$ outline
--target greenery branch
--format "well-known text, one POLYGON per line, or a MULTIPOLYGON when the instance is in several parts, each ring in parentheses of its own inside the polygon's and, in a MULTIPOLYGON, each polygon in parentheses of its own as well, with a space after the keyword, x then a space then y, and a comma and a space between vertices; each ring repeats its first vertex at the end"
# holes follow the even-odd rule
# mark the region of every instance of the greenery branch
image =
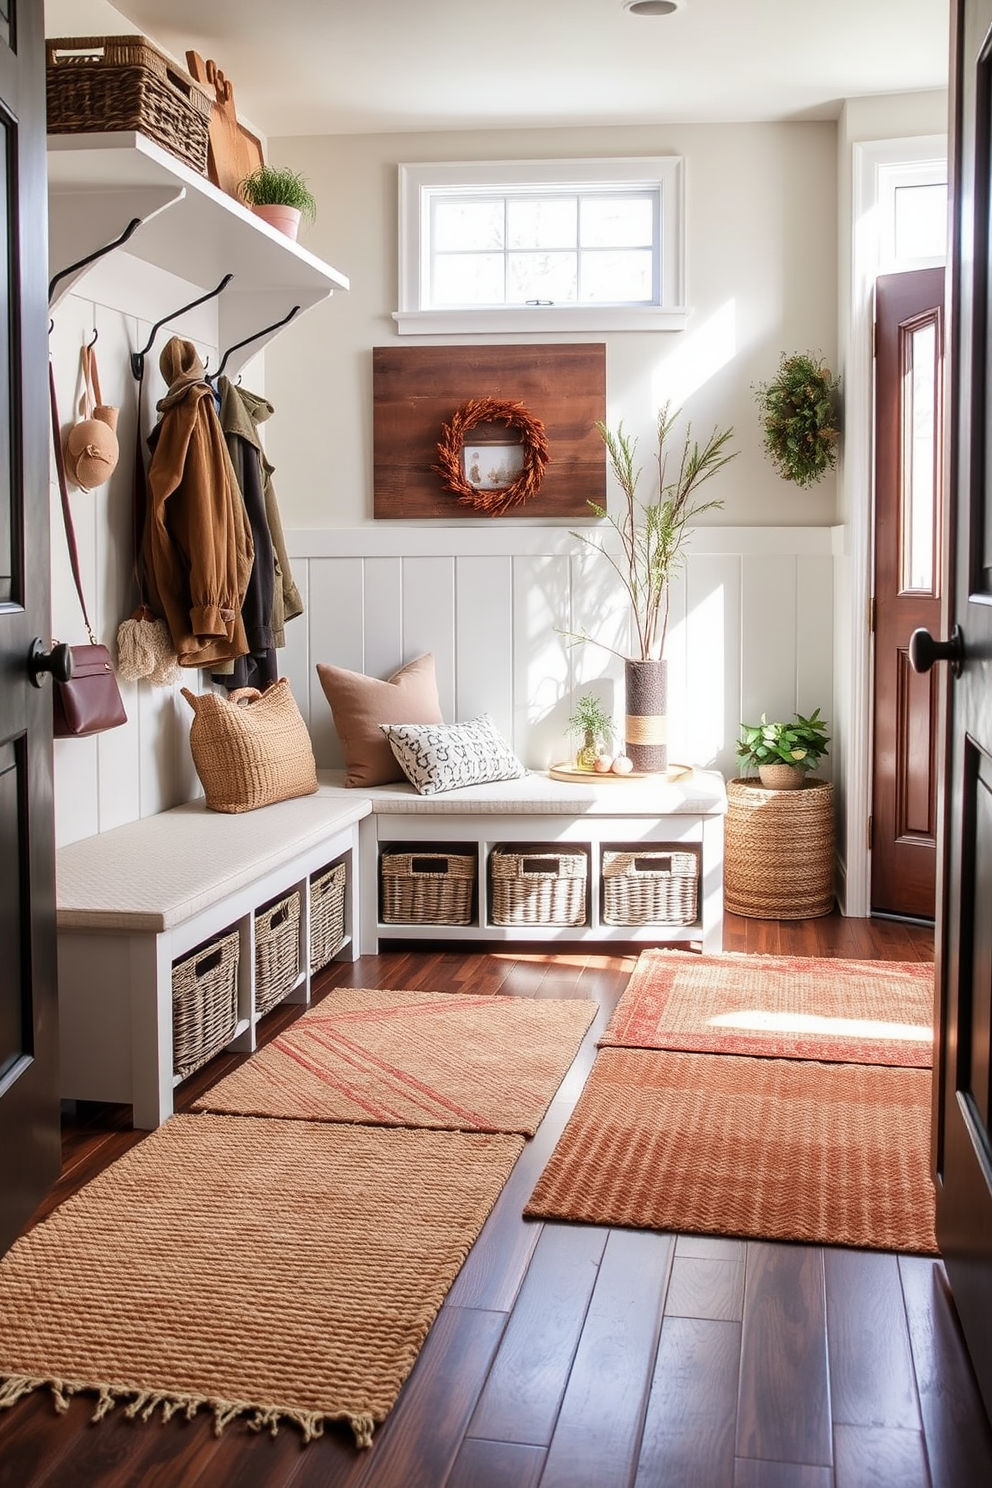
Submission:
MULTIPOLYGON (((607 449, 611 470, 625 500, 619 518, 594 500, 587 503, 596 516, 608 522, 620 541, 620 557, 614 556, 601 538, 574 532, 570 535, 603 555, 615 571, 629 600, 636 639, 637 659, 648 660, 662 656, 667 632, 671 580, 684 562, 684 548, 692 521, 704 512, 724 506, 722 500, 699 501, 697 491, 737 455, 725 449, 734 430, 715 428, 702 448, 691 436, 691 425, 686 428, 676 477, 668 480, 668 441, 679 414, 665 404, 657 415, 658 496, 645 504, 636 497, 642 470, 635 466, 637 439, 625 433, 622 421, 614 432, 602 421, 595 425, 607 449)), ((561 631, 572 643, 591 642, 620 657, 622 653, 583 632, 561 631)))

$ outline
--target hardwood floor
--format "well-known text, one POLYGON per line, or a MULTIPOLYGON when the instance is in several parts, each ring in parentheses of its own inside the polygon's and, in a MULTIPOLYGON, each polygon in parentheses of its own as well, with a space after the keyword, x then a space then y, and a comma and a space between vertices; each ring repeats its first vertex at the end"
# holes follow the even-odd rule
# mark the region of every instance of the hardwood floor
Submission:
MULTIPOLYGON (((939 1261, 890 1254, 522 1221, 520 1211, 554 1145, 592 1062, 597 1037, 626 982, 635 957, 507 952, 481 955, 418 947, 335 967, 321 980, 319 996, 339 985, 490 991, 537 997, 592 997, 602 1009, 547 1116, 521 1158, 445 1303, 392 1414, 363 1453, 337 1428, 304 1449, 295 1430, 255 1436, 237 1422, 217 1438, 206 1416, 163 1424, 126 1421, 121 1408, 98 1426, 91 1425, 92 1400, 74 1398, 60 1416, 45 1390, 0 1413, 0 1488, 412 1488, 769 1488, 983 1488, 992 1482, 992 1442, 939 1261)), ((908 960, 932 960, 932 935, 923 928, 831 916, 797 923, 727 919, 727 950, 908 960)), ((38 1218, 134 1143, 128 1108, 82 1108, 64 1124, 64 1174, 38 1218)), ((183 1105, 237 1061, 230 1055, 183 1086, 183 1105)), ((268 1037, 297 1013, 280 1008, 265 1021, 268 1037)))

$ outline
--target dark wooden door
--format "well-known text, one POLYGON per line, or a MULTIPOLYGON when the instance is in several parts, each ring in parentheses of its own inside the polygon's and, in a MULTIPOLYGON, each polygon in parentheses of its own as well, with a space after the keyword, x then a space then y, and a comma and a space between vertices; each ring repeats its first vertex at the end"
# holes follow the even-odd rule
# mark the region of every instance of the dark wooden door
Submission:
MULTIPOLYGON (((954 206, 949 290, 949 552, 952 562, 945 630, 940 640, 948 708, 937 922, 938 1040, 935 1068, 934 1126, 938 1240, 987 1410, 992 1411, 992 1142, 990 1138, 990 1055, 992 1051, 992 421, 992 331, 992 0, 957 0, 952 9, 952 174, 954 206), (963 639, 953 642, 953 625, 960 626, 963 639)), ((925 665, 933 651, 928 645, 920 663, 925 665)))
POLYGON ((919 675, 909 665, 908 645, 911 632, 922 626, 936 633, 940 626, 942 418, 944 346, 944 270, 929 269, 879 277, 876 286, 874 596, 874 673, 871 874, 871 911, 929 920, 934 917, 936 858, 937 681, 935 674, 919 675))
POLYGON ((0 0, 0 241, 7 249, 0 271, 0 1251, 7 1248, 60 1171, 55 933, 51 710, 50 685, 36 688, 29 680, 28 657, 35 637, 48 637, 50 627, 48 490, 45 95, 42 0, 0 0))

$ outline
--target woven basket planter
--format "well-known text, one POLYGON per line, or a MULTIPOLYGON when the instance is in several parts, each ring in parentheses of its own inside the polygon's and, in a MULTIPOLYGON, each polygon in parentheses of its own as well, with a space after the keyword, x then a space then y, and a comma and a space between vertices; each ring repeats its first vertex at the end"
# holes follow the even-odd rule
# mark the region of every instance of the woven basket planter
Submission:
POLYGON ((238 968, 240 936, 235 930, 200 946, 173 966, 172 974, 174 1074, 183 1079, 207 1062, 235 1036, 237 1021, 238 968))
POLYGON ((211 98, 192 78, 139 35, 111 37, 56 38, 47 40, 47 127, 49 133, 74 133, 134 131, 148 136, 199 174, 206 175, 211 98))
POLYGON ((829 914, 834 906, 835 837, 833 785, 828 782, 807 778, 800 789, 774 790, 738 778, 727 783, 728 806, 725 829, 724 908, 731 913, 758 919, 799 919, 829 914))
POLYGON ((346 864, 340 861, 311 878, 309 889, 310 917, 310 970, 312 974, 327 965, 341 948, 345 937, 345 916, 346 864))
POLYGON ((695 920, 697 913, 698 859, 694 853, 674 851, 647 851, 627 852, 606 850, 603 854, 603 923, 616 925, 689 924, 695 920))
POLYGON ((383 923, 460 925, 471 923, 477 860, 474 856, 433 852, 383 853, 380 866, 381 888, 381 918, 383 923))
POLYGON ((255 1012, 260 1016, 271 1010, 300 979, 300 950, 299 946, 301 903, 299 890, 294 890, 288 895, 257 911, 255 915, 255 1012))
POLYGON ((586 890, 588 875, 588 861, 585 853, 513 853, 496 849, 489 855, 492 884, 491 921, 497 925, 584 925, 586 921, 586 890))

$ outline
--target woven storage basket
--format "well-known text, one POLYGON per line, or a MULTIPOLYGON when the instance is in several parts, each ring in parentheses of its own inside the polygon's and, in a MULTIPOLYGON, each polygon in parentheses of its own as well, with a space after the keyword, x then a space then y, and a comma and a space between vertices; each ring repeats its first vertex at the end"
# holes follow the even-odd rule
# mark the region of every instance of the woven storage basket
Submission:
POLYGON ((174 1073, 182 1080, 207 1062, 234 1037, 237 1024, 237 1006, 239 951, 239 932, 235 930, 202 945, 172 967, 172 980, 174 1073))
POLYGON ((496 849, 489 856, 492 884, 491 921, 499 925, 533 924, 558 925, 582 925, 586 923, 586 892, 588 865, 586 853, 512 852, 496 849))
POLYGON ((697 914, 698 858, 691 852, 649 850, 632 852, 603 851, 603 922, 612 925, 688 924, 695 921, 697 914))
POLYGON ((740 779, 727 783, 728 808, 725 823, 724 904, 726 910, 746 917, 762 919, 796 919, 828 915, 834 907, 834 811, 833 786, 829 782, 807 778, 801 789, 774 790, 740 779))
POLYGON ((149 137, 202 176, 206 174, 211 98, 190 76, 140 36, 47 39, 47 126, 49 134, 136 131, 149 137))
POLYGON ((383 853, 381 860, 382 922, 389 923, 458 925, 471 923, 473 889, 475 885, 476 856, 428 852, 411 853, 383 853))
POLYGON ((260 1017, 274 1007, 299 979, 301 965, 299 948, 301 903, 299 890, 294 890, 290 894, 255 912, 255 1011, 260 1017))
POLYGON ((190 730, 190 744, 196 771, 202 783, 208 808, 225 813, 239 813, 287 799, 316 792, 318 787, 312 743, 286 678, 281 678, 262 692, 252 688, 236 689, 228 697, 211 692, 198 695, 183 687, 180 691, 195 713, 190 730))
POLYGON ((332 960, 344 942, 346 873, 346 866, 343 861, 332 865, 311 878, 309 888, 310 916, 310 970, 313 974, 332 960))

